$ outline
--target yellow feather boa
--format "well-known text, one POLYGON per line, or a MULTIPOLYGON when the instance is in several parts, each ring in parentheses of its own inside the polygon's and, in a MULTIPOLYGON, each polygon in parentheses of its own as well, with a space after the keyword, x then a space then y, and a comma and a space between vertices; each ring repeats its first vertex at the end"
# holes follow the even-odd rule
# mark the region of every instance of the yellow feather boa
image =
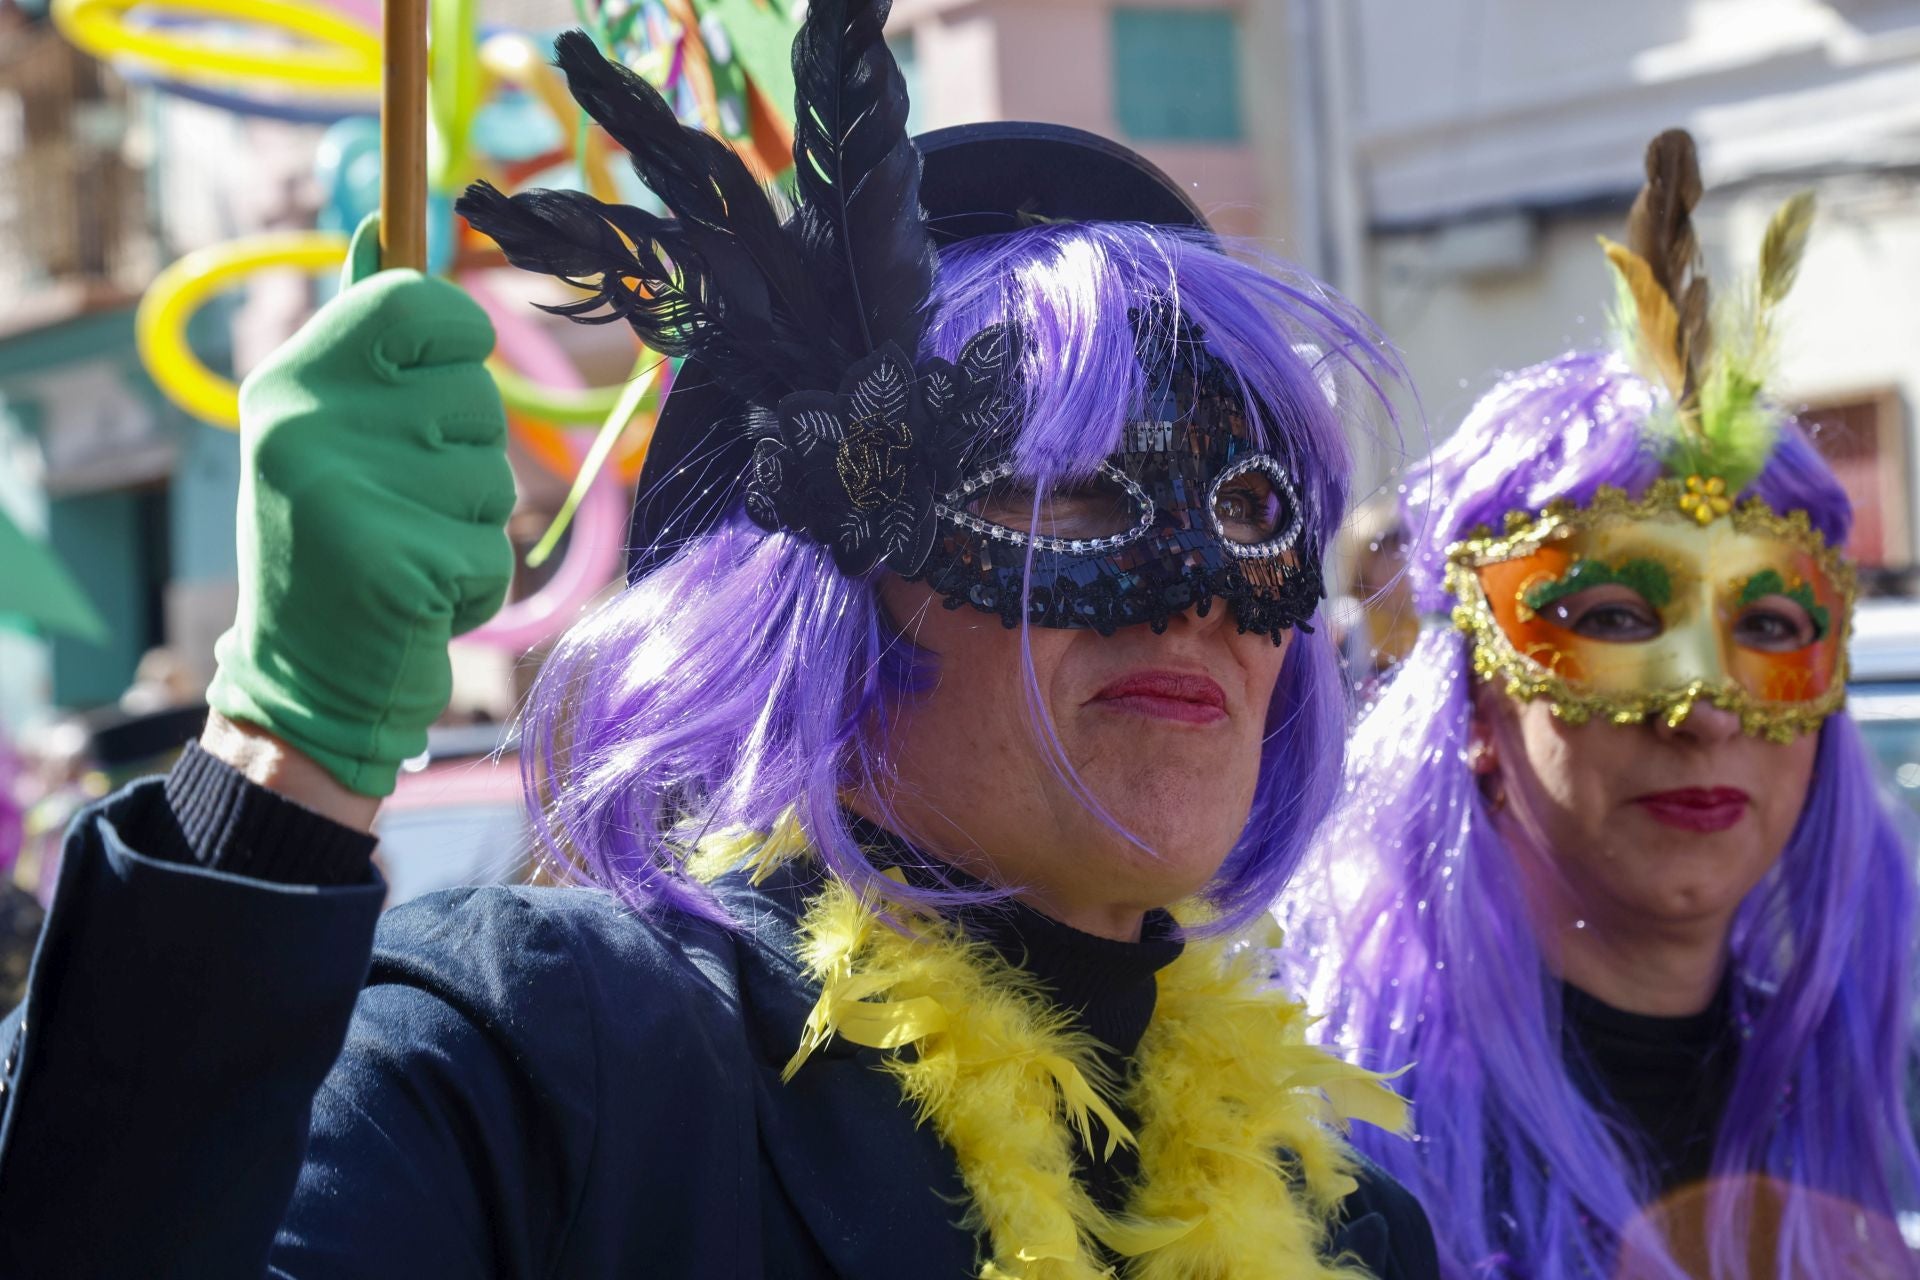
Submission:
POLYGON ((1197 941, 1159 975, 1158 1003, 1126 1095, 1141 1125, 1136 1140, 1100 1094, 1117 1083, 1103 1078, 1091 1042, 1028 976, 938 918, 914 917, 898 931, 837 880, 813 900, 801 923, 799 958, 822 988, 786 1077, 835 1034, 873 1049, 912 1049, 887 1059, 903 1093, 953 1152, 973 1202, 966 1223, 990 1242, 982 1280, 1084 1280, 1112 1276, 1098 1246, 1123 1259, 1129 1280, 1351 1280, 1366 1273, 1320 1257, 1335 1206, 1355 1188, 1349 1151, 1332 1129, 1351 1118, 1398 1130, 1406 1125, 1405 1105, 1378 1077, 1304 1042, 1305 1009, 1263 983, 1255 949, 1230 940, 1197 941), (1091 1150, 1091 1118, 1102 1121, 1109 1144, 1138 1144, 1141 1173, 1125 1215, 1107 1215, 1075 1180, 1071 1123, 1091 1150))

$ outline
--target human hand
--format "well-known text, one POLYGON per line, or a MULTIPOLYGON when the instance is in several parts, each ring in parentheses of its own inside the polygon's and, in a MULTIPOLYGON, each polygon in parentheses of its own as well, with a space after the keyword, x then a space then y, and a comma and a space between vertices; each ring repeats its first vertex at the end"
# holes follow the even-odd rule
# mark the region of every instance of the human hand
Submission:
POLYGON ((452 693, 448 641, 490 618, 505 597, 513 556, 503 529, 516 495, 505 453, 505 412, 483 361, 493 346, 493 328, 480 308, 454 285, 410 270, 367 272, 377 251, 371 218, 355 235, 346 288, 245 380, 241 392, 243 470, 238 525, 240 597, 235 626, 222 637, 209 702, 222 716, 259 727, 313 759, 346 788, 367 797, 390 794, 400 762, 424 750, 427 729, 452 693))

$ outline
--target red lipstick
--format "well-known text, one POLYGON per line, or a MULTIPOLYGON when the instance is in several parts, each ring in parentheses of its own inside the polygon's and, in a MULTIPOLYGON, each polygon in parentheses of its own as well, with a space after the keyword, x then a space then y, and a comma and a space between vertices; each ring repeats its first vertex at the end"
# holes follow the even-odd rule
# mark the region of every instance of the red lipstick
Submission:
POLYGON ((1149 670, 1132 673, 1114 681, 1099 691, 1090 702, 1115 710, 1189 724, 1210 724, 1226 719, 1226 699, 1221 686, 1206 676, 1149 670))
POLYGON ((1730 828, 1744 816, 1751 803, 1749 794, 1737 788, 1710 787, 1706 788, 1686 788, 1647 794, 1636 798, 1635 802, 1659 822, 1678 829, 1704 833, 1718 832, 1730 828))

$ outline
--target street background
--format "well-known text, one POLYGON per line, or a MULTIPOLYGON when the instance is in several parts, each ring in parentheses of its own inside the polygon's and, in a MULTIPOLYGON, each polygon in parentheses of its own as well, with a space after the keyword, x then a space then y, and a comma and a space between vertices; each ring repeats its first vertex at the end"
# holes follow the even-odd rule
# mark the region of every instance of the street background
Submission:
MULTIPOLYGON (((897 0, 889 32, 913 93, 916 129, 1001 117, 1059 121, 1125 140, 1187 185, 1217 227, 1294 261, 1351 295, 1400 347, 1420 396, 1361 436, 1363 513, 1338 565, 1355 663, 1408 617, 1366 631, 1357 599, 1390 591, 1391 499, 1403 461, 1444 436, 1500 372, 1604 340, 1610 284, 1594 235, 1616 232, 1640 180, 1644 144, 1669 125, 1695 133, 1709 193, 1696 218, 1714 279, 1731 282, 1753 262, 1767 215, 1793 189, 1816 190, 1820 217, 1786 320, 1779 390, 1803 415, 1855 498, 1855 552, 1873 596, 1859 700, 1895 790, 1920 795, 1920 612, 1899 602, 1916 591, 1920 454, 1912 441, 1920 362, 1920 1, 1820 0, 1172 0, 897 0)), ((0 729, 29 840, 14 879, 44 894, 44 844, 77 801, 159 758, 193 721, 233 604, 237 436, 178 405, 150 374, 136 343, 136 305, 167 264, 270 232, 342 231, 367 189, 366 96, 220 83, 78 49, 37 0, 0 0, 0 515, 61 566, 94 615, 65 627, 1 600, 0 729)), ((538 606, 459 652, 456 704, 413 788, 403 787, 384 828, 398 894, 412 891, 399 848, 480 846, 471 863, 419 879, 516 874, 512 765, 486 766, 546 641, 619 576, 616 528, 636 461, 631 430, 557 553, 516 581, 515 596, 538 606)), ((651 69, 694 117, 767 150, 768 32, 795 16, 777 0, 476 0, 472 38, 539 54, 557 30, 585 21, 651 69)), ((447 269, 485 289, 515 320, 529 377, 615 391, 634 374, 636 349, 623 326, 589 329, 539 317, 525 302, 557 299, 552 286, 504 271, 449 229, 447 269)), ((196 358, 215 372, 242 377, 325 299, 330 271, 282 268, 249 274, 195 310, 185 330, 196 358)), ((592 182, 576 157, 585 131, 491 68, 463 147, 524 186, 592 182)), ((561 509, 594 421, 557 430, 521 413, 513 446, 522 502, 511 532, 524 553, 561 509)), ((107 6, 127 28, 244 50, 285 48, 286 32, 215 23, 175 3, 107 6)), ((305 0, 304 8, 371 24, 376 0, 305 0)), ((614 165, 608 181, 623 198, 646 199, 614 165)))

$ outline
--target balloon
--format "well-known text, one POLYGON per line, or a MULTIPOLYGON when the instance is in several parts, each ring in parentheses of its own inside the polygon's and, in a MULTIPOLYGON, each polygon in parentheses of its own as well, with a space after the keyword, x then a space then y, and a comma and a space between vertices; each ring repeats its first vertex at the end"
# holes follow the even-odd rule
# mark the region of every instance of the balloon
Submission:
POLYGON ((490 74, 539 98, 567 136, 583 135, 587 143, 577 158, 589 192, 599 199, 610 202, 619 196, 607 164, 607 144, 596 130, 575 130, 572 125, 579 113, 558 71, 548 63, 546 54, 524 35, 501 34, 488 38, 479 49, 480 64, 490 74))
POLYGON ((104 59, 128 59, 155 73, 183 81, 225 89, 235 84, 293 86, 321 92, 360 94, 377 92, 382 74, 381 40, 373 30, 311 0, 55 0, 51 11, 58 27, 77 47, 104 59), (125 22, 126 13, 136 8, 193 19, 214 17, 292 37, 293 41, 247 48, 211 44, 175 29, 143 27, 125 22))
MULTIPOLYGON (((549 581, 533 595, 505 606, 492 620, 457 641, 521 653, 562 632, 593 597, 619 574, 627 524, 627 495, 612 476, 603 474, 592 486, 579 511, 564 561, 549 581)), ((550 387, 579 391, 585 382, 557 342, 528 318, 524 308, 510 306, 492 292, 476 273, 459 281, 495 324, 499 359, 550 387)))
POLYGON ((380 173, 380 140, 378 119, 368 115, 358 115, 338 122, 323 134, 315 155, 315 176, 323 196, 316 223, 320 229, 350 234, 368 214, 377 211, 380 173))
POLYGON ((629 516, 627 495, 611 475, 604 475, 595 482, 579 509, 565 557, 551 579, 533 595, 505 606, 491 621, 455 640, 455 644, 475 644, 521 654, 567 629, 595 596, 620 575, 629 516))
POLYGON ((429 109, 432 128, 428 178, 430 190, 447 191, 468 180, 467 156, 473 119, 482 95, 480 66, 476 54, 476 29, 472 0, 433 0, 429 10, 431 45, 429 72, 429 109))
POLYGON ((497 359, 508 365, 508 371, 523 381, 530 379, 543 386, 542 390, 579 391, 585 387, 584 380, 557 340, 531 319, 526 307, 507 303, 487 284, 483 275, 477 272, 468 272, 457 281, 487 314, 495 329, 497 359))
POLYGON ((499 163, 521 164, 571 146, 571 138, 554 119, 542 101, 524 92, 514 91, 500 95, 480 108, 475 114, 473 142, 474 148, 499 163))
POLYGON ((350 16, 370 30, 378 30, 381 24, 382 16, 381 0, 330 0, 330 6, 350 16))
POLYGON ((540 384, 518 374, 497 359, 489 364, 505 403, 510 410, 537 420, 568 426, 599 426, 617 402, 620 391, 618 386, 595 388, 560 388, 540 384))
POLYGON ((208 369, 187 345, 186 328, 192 316, 206 300, 254 272, 270 268, 294 267, 314 271, 337 269, 345 258, 349 238, 343 234, 316 231, 269 233, 195 251, 164 268, 142 298, 136 313, 136 343, 143 362, 159 388, 185 412, 210 424, 236 431, 239 424, 238 385, 208 369))
POLYGON ((357 98, 318 100, 246 94, 212 88, 154 74, 129 64, 120 68, 121 77, 130 84, 143 86, 168 95, 240 115, 299 124, 329 125, 367 110, 369 105, 357 98))
MULTIPOLYGON (((204 366, 186 341, 186 327, 193 314, 210 298, 262 269, 294 267, 318 272, 336 268, 344 261, 348 236, 335 231, 269 233, 192 252, 162 270, 143 297, 136 313, 136 343, 143 362, 160 390, 183 411, 208 423, 231 430, 239 427, 238 385, 204 366)), ((498 357, 489 363, 508 408, 527 417, 568 426, 600 425, 617 401, 622 387, 584 388, 569 363, 564 374, 537 382, 517 373, 498 357)), ((528 349, 528 342, 546 339, 517 309, 509 315, 496 303, 491 309, 504 353, 511 342, 506 333, 532 333, 514 349, 528 349)), ((441 205, 431 200, 428 208, 436 226, 443 225, 441 205)), ((434 253, 452 241, 448 235, 429 247, 434 253)), ((450 227, 450 207, 443 222, 450 227)))
MULTIPOLYGON (((339 121, 323 135, 316 153, 315 176, 323 194, 316 224, 322 230, 350 233, 369 214, 378 211, 381 163, 379 122, 374 117, 361 115, 339 121)), ((434 189, 428 195, 428 271, 437 275, 451 264, 457 244, 452 195, 434 189)))

